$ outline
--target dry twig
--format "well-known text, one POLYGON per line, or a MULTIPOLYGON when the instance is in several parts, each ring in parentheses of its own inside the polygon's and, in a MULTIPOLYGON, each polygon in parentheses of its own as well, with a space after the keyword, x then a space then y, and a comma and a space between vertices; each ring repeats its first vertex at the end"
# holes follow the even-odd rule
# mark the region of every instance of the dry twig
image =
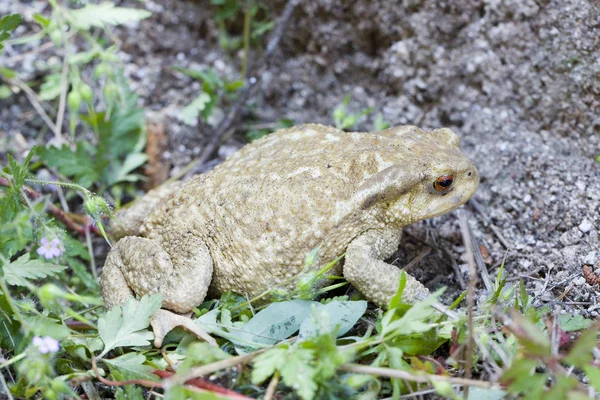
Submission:
POLYGON ((403 379, 414 382, 429 383, 432 381, 441 381, 456 385, 459 385, 467 387, 476 387, 492 389, 501 389, 500 385, 485 381, 447 376, 443 375, 424 374, 414 374, 407 371, 388 368, 376 367, 362 365, 349 363, 339 367, 339 370, 349 372, 394 378, 403 379))
MULTIPOLYGON (((473 320, 475 287, 477 279, 476 265, 473 250, 473 243, 465 212, 461 211, 459 214, 459 222, 467 254, 467 260, 469 267, 469 279, 467 291, 468 323, 468 336, 466 345, 465 360, 465 375, 468 380, 472 377, 472 362, 474 342, 474 333, 473 320)), ((468 385, 465 389, 465 398, 468 398, 468 385)))
POLYGON ((17 78, 10 78, 2 77, 3 80, 10 85, 16 86, 23 91, 34 108, 38 113, 42 119, 54 133, 59 144, 65 142, 60 132, 57 127, 48 115, 41 104, 36 93, 28 86, 24 82, 17 78))

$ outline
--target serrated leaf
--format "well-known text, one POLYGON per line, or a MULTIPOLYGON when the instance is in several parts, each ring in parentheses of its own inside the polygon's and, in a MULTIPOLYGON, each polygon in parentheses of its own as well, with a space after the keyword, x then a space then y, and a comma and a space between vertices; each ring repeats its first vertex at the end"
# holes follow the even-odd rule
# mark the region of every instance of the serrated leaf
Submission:
POLYGON ((560 314, 558 318, 559 318, 559 325, 562 330, 566 332, 577 331, 587 328, 593 324, 593 321, 585 318, 581 315, 560 314))
POLYGON ((137 353, 127 353, 119 357, 111 359, 103 359, 103 362, 107 364, 112 371, 117 370, 123 379, 121 380, 129 380, 138 379, 143 380, 158 381, 158 377, 152 373, 155 369, 153 367, 144 364, 146 360, 144 355, 137 353))
POLYGON ((59 148, 53 146, 46 148, 40 149, 40 158, 47 165, 51 167, 56 167, 60 173, 74 179, 75 182, 85 187, 89 187, 100 178, 93 159, 86 150, 83 142, 78 142, 74 153, 66 144, 59 148))
POLYGON ((131 22, 135 22, 147 18, 152 14, 148 11, 130 8, 116 7, 111 1, 99 4, 88 4, 83 8, 76 10, 69 10, 67 16, 71 24, 78 29, 88 30, 92 27, 104 28, 108 25, 117 25, 131 22))
POLYGON ((44 82, 41 86, 39 96, 41 100, 47 101, 52 100, 56 98, 60 95, 61 91, 61 74, 50 74, 44 77, 44 82))
POLYGON ((309 400, 313 399, 317 388, 317 384, 314 379, 316 371, 310 364, 312 360, 312 353, 306 350, 297 348, 293 348, 289 353, 284 363, 280 370, 283 382, 288 386, 294 388, 302 400, 309 400))
POLYGON ((3 266, 4 277, 9 285, 22 286, 27 286, 27 280, 34 280, 48 277, 63 271, 67 267, 46 262, 39 259, 30 259, 29 253, 26 253, 16 260, 3 266))
POLYGON ((183 122, 189 125, 193 125, 197 120, 200 114, 207 106, 211 101, 211 97, 207 93, 203 92, 193 100, 188 106, 184 107, 181 111, 180 116, 183 122))
POLYGON ((280 370, 285 362, 288 346, 286 345, 271 349, 259 355, 255 358, 254 365, 251 377, 253 384, 260 384, 275 373, 276 370, 280 370))
MULTIPOLYGON (((365 312, 367 307, 367 301, 336 301, 334 300, 324 305, 320 304, 320 310, 327 313, 329 317, 330 332, 338 326, 338 329, 336 333, 337 337, 341 337, 351 329, 365 312)), ((299 331, 299 338, 302 340, 319 334, 319 327, 313 314, 301 324, 299 331)))
POLYGON ((117 347, 134 346, 145 346, 150 344, 149 341, 153 339, 153 333, 145 329, 149 327, 150 317, 161 307, 162 297, 160 294, 149 295, 144 296, 138 301, 131 299, 127 301, 123 308, 116 306, 109 310, 104 317, 99 318, 98 323, 98 332, 105 345, 105 348, 101 355, 102 356, 112 349, 117 347))
POLYGON ((231 341, 242 346, 255 347, 262 347, 265 345, 270 345, 287 338, 296 332, 299 328, 301 324, 310 314, 312 304, 319 304, 318 302, 302 300, 292 300, 283 302, 273 303, 263 310, 258 313, 238 331, 232 331, 231 341))

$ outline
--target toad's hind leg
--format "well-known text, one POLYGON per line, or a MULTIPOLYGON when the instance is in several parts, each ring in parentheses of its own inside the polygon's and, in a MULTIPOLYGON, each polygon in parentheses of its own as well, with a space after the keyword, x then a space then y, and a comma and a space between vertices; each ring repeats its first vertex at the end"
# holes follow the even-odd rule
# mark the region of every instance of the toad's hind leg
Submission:
MULTIPOLYGON (((370 230, 355 238, 347 247, 343 272, 344 277, 366 297, 381 307, 387 307, 387 305, 398 289, 401 271, 398 267, 382 261, 392 256, 399 246, 402 231, 389 229, 382 230, 370 230)), ((403 301, 410 303, 415 302, 420 295, 428 295, 428 290, 418 280, 407 274, 407 280, 403 295, 403 301)))
POLYGON ((157 209, 170 198, 173 194, 178 192, 183 187, 183 182, 176 181, 171 183, 162 185, 150 190, 147 194, 131 203, 117 212, 113 223, 111 229, 113 236, 117 238, 122 238, 128 236, 138 236, 140 233, 140 229, 146 217, 153 211, 157 209))
POLYGON ((153 315, 151 322, 155 336, 155 345, 159 348, 165 335, 176 326, 182 326, 198 336, 213 343, 213 339, 201 330, 186 316, 175 314, 189 312, 203 301, 211 281, 213 266, 207 247, 201 239, 193 236, 186 236, 171 240, 169 248, 165 249, 155 240, 137 237, 126 237, 117 242, 107 257, 102 275, 102 292, 107 308, 117 305, 121 305, 131 297, 159 293, 163 296, 162 307, 175 312, 161 310, 153 315), (174 248, 178 251, 168 251, 174 248), (178 255, 172 257, 169 253, 178 255))

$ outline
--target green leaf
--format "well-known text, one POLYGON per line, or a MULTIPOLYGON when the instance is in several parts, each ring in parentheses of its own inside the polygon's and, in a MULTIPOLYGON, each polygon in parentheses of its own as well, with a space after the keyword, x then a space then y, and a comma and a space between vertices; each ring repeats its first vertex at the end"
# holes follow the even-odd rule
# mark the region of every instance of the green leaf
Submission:
POLYGON ((79 52, 68 58, 68 62, 73 65, 86 64, 93 60, 96 57, 100 55, 98 49, 91 49, 93 50, 83 51, 79 52))
POLYGON ((12 31, 15 30, 22 20, 22 16, 19 14, 11 14, 4 17, 0 19, 0 50, 4 49, 3 48, 3 42, 9 38, 12 31))
POLYGON ((56 167, 60 173, 74 179, 76 183, 88 188, 100 179, 93 157, 85 149, 85 144, 81 141, 77 143, 74 153, 66 144, 59 148, 53 146, 41 149, 40 154, 40 158, 47 165, 51 167, 56 167))
POLYGON ((139 177, 129 174, 131 172, 144 164, 148 160, 148 156, 143 153, 129 153, 123 163, 118 169, 115 177, 111 184, 122 182, 134 182, 140 179, 139 177))
POLYGON ((30 328, 30 333, 34 335, 43 336, 50 336, 58 340, 66 339, 70 333, 69 329, 59 320, 57 320, 41 315, 37 315, 35 316, 24 316, 24 318, 30 328))
POLYGON ((10 172, 13 177, 14 189, 18 190, 24 185, 28 172, 28 167, 31 160, 33 156, 37 151, 37 147, 34 146, 29 152, 27 156, 24 161, 22 166, 13 158, 11 154, 7 155, 9 167, 10 172))
POLYGON ((56 98, 60 95, 61 91, 61 75, 56 73, 54 74, 50 74, 45 76, 44 81, 40 88, 39 98, 46 101, 52 100, 56 98))
POLYGON ((579 368, 582 368, 590 363, 593 359, 592 349, 597 346, 597 342, 598 328, 600 324, 596 324, 585 330, 577 340, 565 359, 565 361, 579 368))
POLYGON ((414 304, 398 319, 396 315, 396 309, 388 310, 382 319, 382 334, 386 336, 399 336, 425 332, 431 329, 431 324, 426 321, 436 313, 432 306, 437 301, 443 290, 439 290, 429 296, 425 300, 419 301, 414 304))
POLYGON ((0 67, 0 75, 1 75, 9 79, 15 78, 17 75, 16 71, 13 70, 8 68, 2 67, 0 67))
POLYGON ((16 29, 21 22, 23 17, 19 14, 12 14, 4 17, 0 19, 0 32, 10 32, 16 29))
POLYGON ((391 124, 385 121, 383 117, 382 113, 378 113, 375 118, 374 123, 374 131, 378 132, 381 131, 385 130, 391 126, 391 124))
POLYGON ((67 13, 67 17, 69 21, 75 28, 83 30, 88 30, 92 27, 104 28, 109 25, 116 25, 143 20, 151 15, 150 11, 129 8, 117 7, 111 1, 99 4, 88 4, 81 9, 73 10, 64 9, 67 13))
POLYGON ((98 332, 106 347, 101 354, 102 356, 112 349, 117 347, 134 346, 145 346, 150 344, 149 341, 153 339, 153 333, 147 330, 152 314, 161 308, 162 296, 158 294, 143 296, 139 302, 134 299, 129 299, 122 308, 117 306, 108 311, 105 317, 98 318, 98 332))
POLYGON ((33 227, 31 223, 31 211, 22 207, 18 193, 15 194, 12 187, 7 196, 0 199, 0 252, 5 258, 9 258, 14 254, 24 249, 33 239, 33 227))
POLYGON ((19 330, 20 325, 13 316, 14 314, 11 307, 7 301, 6 294, 0 291, 0 346, 2 349, 7 351, 12 349, 18 342, 20 336, 21 337, 19 330))
POLYGON ((593 321, 585 318, 581 315, 561 314, 559 317, 559 325, 562 330, 566 332, 577 331, 590 327, 593 323, 593 321))
POLYGON ((23 286, 27 286, 27 280, 35 280, 49 277, 63 271, 67 266, 61 266, 46 262, 39 259, 30 259, 29 253, 26 253, 16 260, 3 266, 4 276, 9 285, 23 286))
POLYGON ((583 369, 588 379, 590 384, 594 387, 596 391, 600 391, 600 368, 591 365, 587 365, 583 367, 583 369))
POLYGON ((0 99, 6 99, 12 96, 13 93, 12 92, 7 85, 0 85, 0 99))
POLYGON ((402 304, 404 304, 402 301, 402 297, 406 284, 407 277, 405 271, 401 271, 400 276, 398 287, 397 291, 391 299, 388 305, 388 310, 394 309, 398 307, 402 304))
POLYGON ((47 28, 50 24, 50 20, 46 18, 42 15, 38 13, 34 13, 33 16, 34 21, 38 23, 42 28, 47 28))
POLYGON ((311 309, 311 305, 319 303, 313 301, 299 300, 293 300, 281 302, 273 303, 258 313, 243 326, 240 332, 231 332, 235 335, 230 338, 231 341, 242 346, 257 347, 264 347, 264 345, 270 345, 287 338, 296 332, 299 328, 302 322, 310 315, 311 309))
POLYGON ((269 350, 257 356, 255 359, 251 377, 253 384, 260 384, 275 373, 276 370, 281 370, 285 362, 289 346, 287 345, 283 345, 269 350))
POLYGON ((198 96, 187 106, 181 110, 180 116, 183 122, 189 125, 193 125, 197 120, 200 114, 207 106, 211 101, 211 97, 207 93, 203 92, 198 96))
POLYGON ((283 382, 288 386, 294 388, 302 400, 309 400, 313 399, 318 386, 315 380, 315 368, 310 365, 312 358, 312 352, 302 349, 292 348, 280 370, 283 382))
POLYGON ((437 380, 432 378, 430 381, 435 390, 437 394, 441 395, 443 398, 457 400, 462 398, 454 392, 452 384, 446 381, 437 380))
POLYGON ((127 353, 119 357, 111 359, 103 359, 103 362, 107 364, 112 372, 116 371, 123 377, 119 380, 131 380, 138 379, 142 380, 159 381, 158 377, 152 373, 155 368, 144 364, 146 360, 145 356, 141 354, 131 352, 133 353, 127 353))
MULTIPOLYGON (((338 329, 336 333, 337 337, 341 337, 351 329, 365 312, 367 307, 367 301, 335 301, 335 300, 323 305, 319 304, 318 308, 323 312, 327 313, 329 317, 329 331, 331 332, 337 327, 338 329)), ((320 334, 318 325, 313 314, 301 324, 299 331, 299 338, 303 340, 320 334)))

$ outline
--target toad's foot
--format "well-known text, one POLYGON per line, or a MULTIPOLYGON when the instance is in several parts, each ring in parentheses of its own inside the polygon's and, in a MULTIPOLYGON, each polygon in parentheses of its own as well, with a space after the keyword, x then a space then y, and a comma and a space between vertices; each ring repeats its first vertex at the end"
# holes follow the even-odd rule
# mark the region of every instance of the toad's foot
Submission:
POLYGON ((150 322, 155 336, 154 343, 155 347, 160 348, 167 333, 177 327, 182 327, 213 346, 217 346, 216 341, 196 324, 187 316, 177 314, 167 310, 161 309, 154 313, 150 322))
MULTIPOLYGON (((386 308, 389 302, 398 290, 401 270, 395 266, 386 263, 382 260, 392 256, 397 249, 401 239, 401 231, 392 229, 385 229, 381 230, 370 230, 356 238, 347 247, 343 272, 345 278, 367 298, 382 308, 386 308)), ((406 285, 401 299, 407 303, 415 303, 421 296, 428 295, 428 289, 413 277, 407 274, 406 285)))

